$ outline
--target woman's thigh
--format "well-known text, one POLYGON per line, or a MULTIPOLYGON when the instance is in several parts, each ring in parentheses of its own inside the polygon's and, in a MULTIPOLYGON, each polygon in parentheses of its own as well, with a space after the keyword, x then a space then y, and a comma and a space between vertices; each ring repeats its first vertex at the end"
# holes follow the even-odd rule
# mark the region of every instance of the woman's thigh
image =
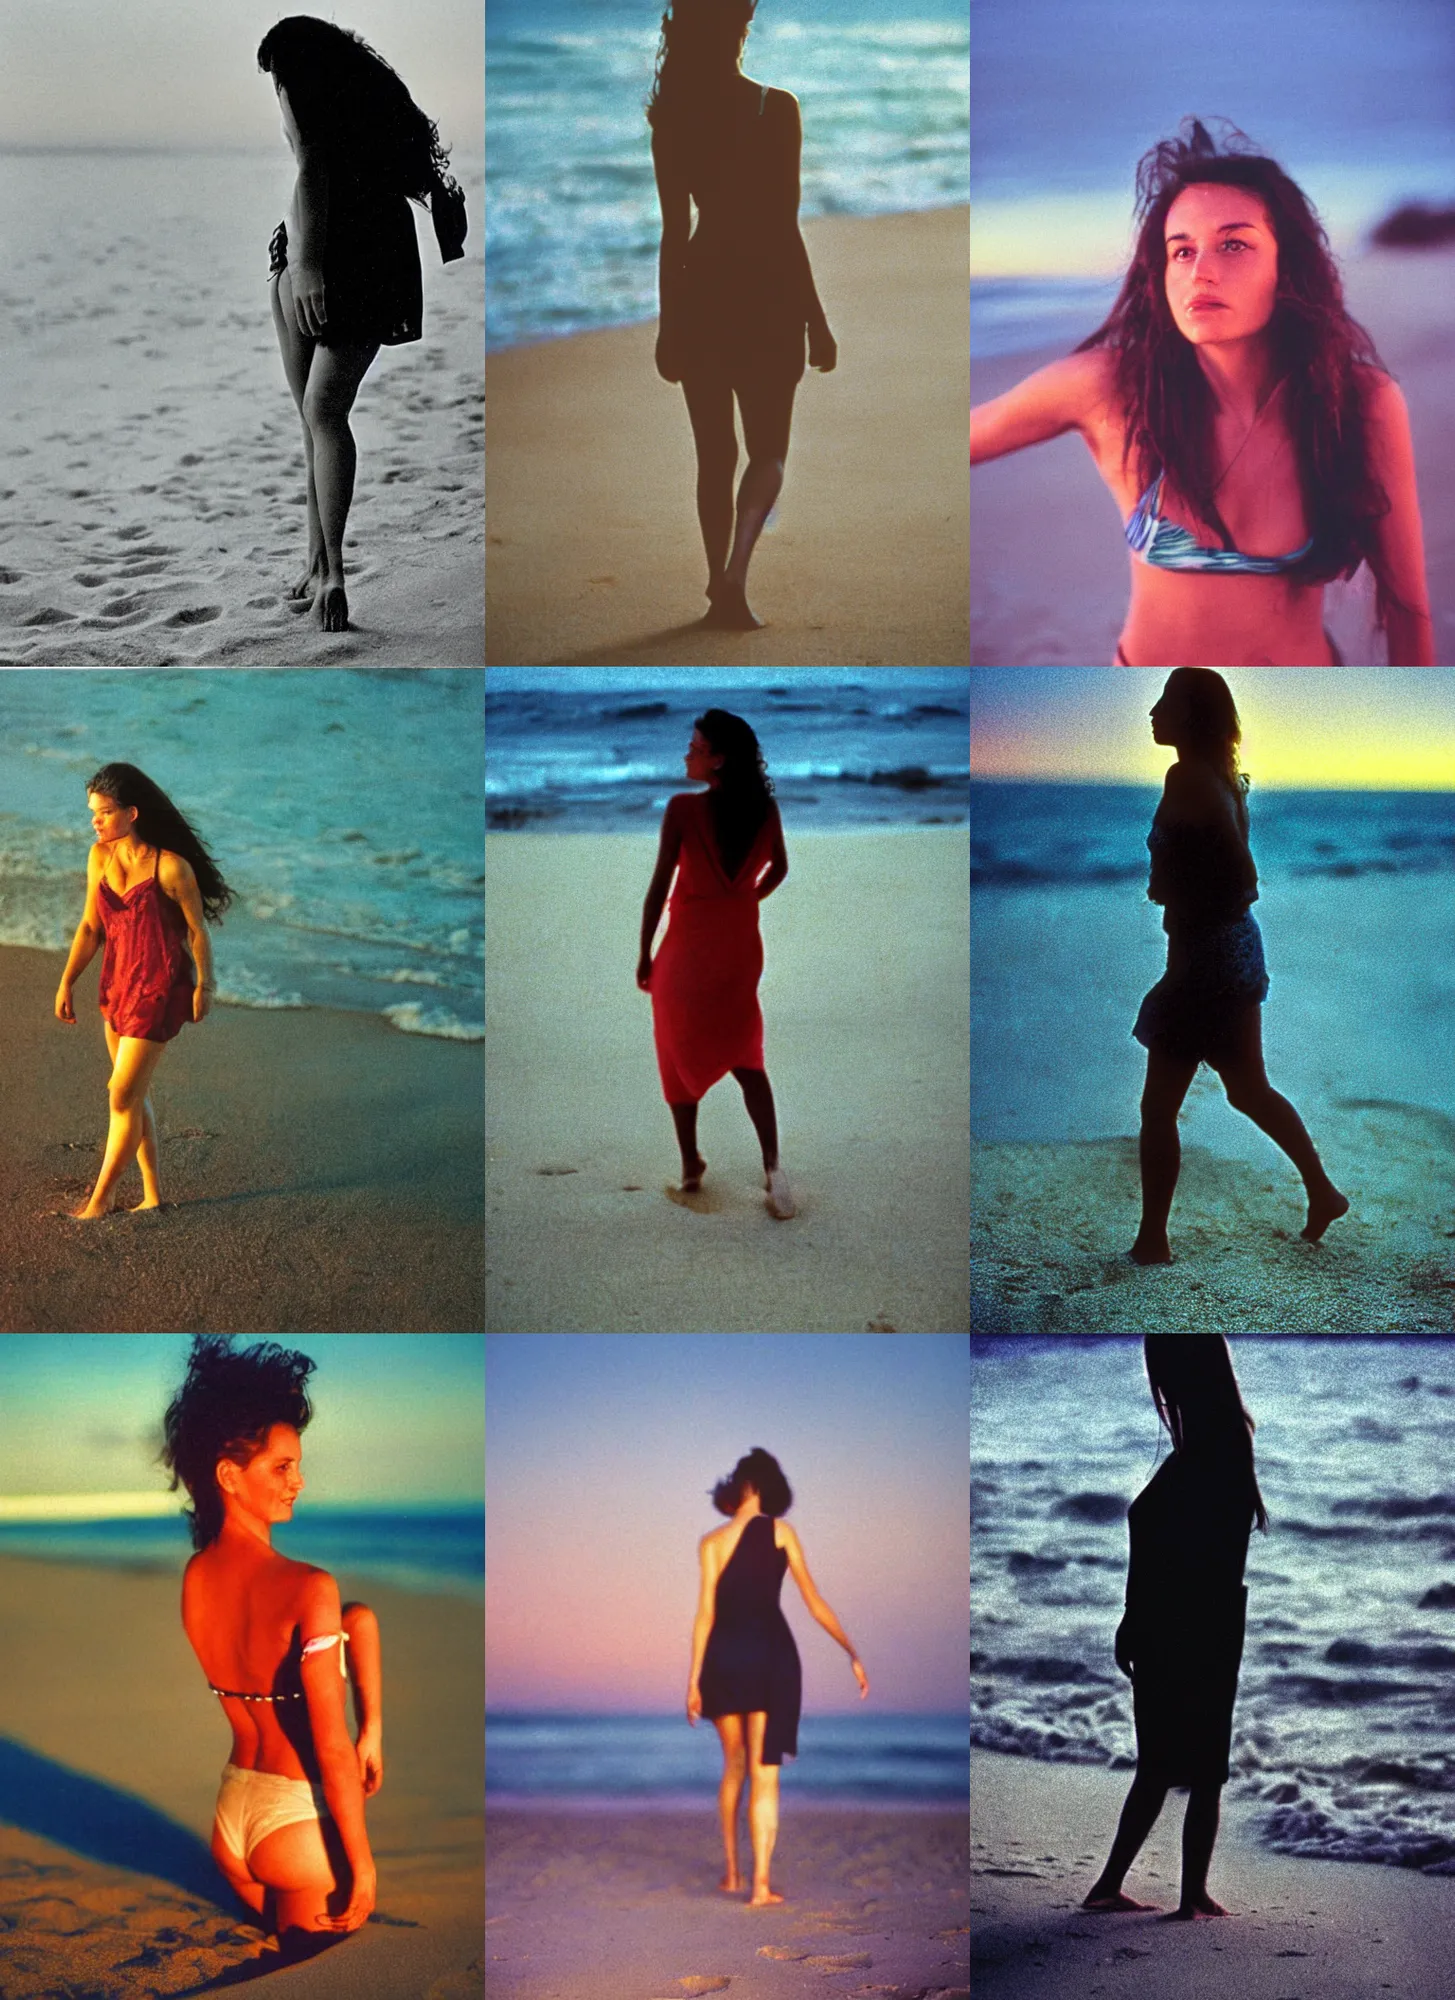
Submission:
POLYGON ((734 419, 733 391, 726 378, 718 374, 703 372, 684 376, 681 384, 691 423, 700 464, 735 466, 739 452, 734 419))
POLYGON ((776 1765, 763 1765, 762 1756, 767 1718, 765 1710, 749 1713, 745 1718, 746 1732, 750 1772, 759 1775, 771 1774, 775 1784, 779 1774, 780 1767, 776 1765))
POLYGON ((113 1067, 110 1085, 112 1092, 120 1091, 128 1105, 144 1101, 154 1073, 169 1044, 162 1042, 155 1042, 136 1037, 120 1036, 113 1054, 113 1067))
POLYGON ((286 378, 291 392, 301 414, 315 342, 300 332, 295 317, 290 276, 286 268, 273 279, 271 287, 273 318, 286 378))
POLYGON ((289 1928, 316 1929, 323 1918, 338 1915, 346 1905, 353 1878, 333 1822, 299 1821, 266 1835, 253 1849, 246 1866, 254 1879, 275 1892, 278 1930, 289 1928))
POLYGON ((738 1715, 727 1715, 713 1719, 722 1745, 725 1766, 742 1763, 746 1755, 743 1717, 738 1715))
POLYGON ((741 382, 737 385, 737 397, 742 414, 744 435, 749 460, 785 460, 788 450, 796 382, 771 377, 741 382))

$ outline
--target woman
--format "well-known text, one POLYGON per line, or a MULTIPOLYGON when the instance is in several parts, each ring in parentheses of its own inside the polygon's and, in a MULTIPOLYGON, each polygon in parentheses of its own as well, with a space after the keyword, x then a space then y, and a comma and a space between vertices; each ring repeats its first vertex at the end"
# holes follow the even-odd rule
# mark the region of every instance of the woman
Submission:
POLYGON ((768 1209, 778 1219, 792 1218, 796 1208, 779 1159, 775 1103, 763 1059, 763 1024, 756 991, 764 962, 757 907, 785 879, 788 869, 781 822, 758 740, 748 723, 731 713, 713 708, 697 719, 685 761, 687 778, 708 784, 707 793, 678 793, 669 800, 663 817, 658 860, 644 903, 636 984, 651 995, 655 1044, 662 1090, 673 1116, 683 1164, 679 1195, 696 1193, 707 1170, 696 1143, 697 1105, 706 1091, 730 1070, 738 1082, 761 1144, 768 1209), (654 962, 651 948, 674 872, 677 876, 666 936, 654 962))
POLYGON ((184 815, 149 777, 129 763, 111 763, 96 773, 86 790, 96 840, 88 856, 86 901, 56 996, 55 1013, 62 1022, 74 1025, 73 984, 100 949, 103 953, 98 998, 112 1068, 108 1086, 110 1121, 102 1167, 87 1202, 74 1219, 93 1220, 112 1212, 115 1187, 134 1158, 140 1167, 144 1210, 161 1206, 156 1122, 148 1088, 167 1045, 188 1021, 199 1023, 208 1015, 215 986, 208 923, 219 921, 233 895, 201 839, 184 815))
POLYGON ((1081 433, 1122 515, 1130 554, 1131 598, 1115 665, 1322 665, 1343 663, 1322 622, 1323 585, 1368 563, 1377 583, 1377 620, 1386 629, 1391 666, 1435 663, 1411 436, 1405 400, 1363 328, 1350 319, 1324 232, 1302 190, 1271 160, 1250 152, 1219 152, 1201 123, 1191 119, 1191 137, 1154 146, 1138 167, 1138 244, 1113 312, 1077 349, 971 413, 971 463, 1002 456, 1074 429, 1081 433))
POLYGON ((1218 1826, 1220 1787, 1228 1781, 1232 1710, 1243 1643, 1247 1593, 1242 1581, 1252 1522, 1266 1533, 1268 1518, 1256 1481, 1252 1447, 1253 1421, 1242 1405, 1226 1341, 1220 1335, 1149 1335, 1144 1342, 1146 1369, 1156 1409, 1172 1440, 1173 1453, 1129 1508, 1130 1558, 1125 1612, 1113 1644, 1117 1666, 1132 1681, 1138 1763, 1108 1862, 1081 1905, 1091 1911, 1137 1911, 1152 1908, 1123 1894, 1122 1880, 1160 1813, 1168 1787, 1188 1788, 1179 1919, 1195 1919, 1228 1914, 1207 1892, 1207 1874, 1218 1826))
POLYGON ((755 1447, 713 1491, 714 1506, 732 1519, 700 1540, 701 1587, 693 1634, 686 1716, 693 1727, 703 1714, 716 1723, 725 1761, 718 1800, 727 1863, 721 1890, 739 1893, 737 1811, 745 1774, 750 1783, 749 1820, 753 1857, 750 1908, 784 1901, 769 1885, 770 1863, 778 1827, 778 1778, 783 1758, 796 1756, 801 1696, 801 1661, 778 1602, 784 1571, 790 1568, 811 1614, 847 1652, 862 1700, 870 1690, 864 1668, 833 1612, 814 1587, 796 1532, 781 1518, 792 1504, 792 1491, 775 1457, 755 1447))
POLYGON ((698 514, 708 567, 706 625, 739 630, 759 627, 746 598, 748 562, 783 483, 795 389, 804 372, 805 330, 810 364, 826 374, 836 366, 837 349, 818 297, 797 220, 802 133, 798 102, 791 94, 744 77, 740 61, 757 0, 672 0, 663 18, 655 81, 647 110, 662 218, 656 365, 664 380, 682 385, 696 444, 698 514), (733 397, 741 411, 748 461, 733 509, 733 481, 738 453, 733 397), (697 227, 690 233, 690 203, 697 203, 697 227))
POLYGON ((270 1341, 234 1352, 230 1336, 196 1336, 185 1381, 166 1413, 163 1460, 193 1500, 188 1517, 195 1550, 183 1582, 182 1615, 185 1631, 233 1734, 222 1776, 211 1845, 218 1867, 239 1896, 287 1946, 304 1943, 299 1934, 350 1931, 363 1924, 376 1903, 376 1872, 365 1825, 364 1799, 378 1791, 383 1776, 379 1629, 376 1617, 362 1602, 342 1605, 336 1580, 323 1568, 284 1557, 271 1548, 272 1525, 289 1521, 303 1484, 300 1435, 312 1416, 305 1385, 315 1363, 270 1341), (345 1713, 346 1645, 353 1672, 358 1741, 351 1745, 345 1713))
POLYGON ((1267 1082, 1262 1049, 1260 1008, 1268 989, 1260 931, 1249 909, 1258 896, 1256 871, 1248 845, 1247 780, 1237 769, 1240 721, 1226 682, 1210 669, 1178 668, 1151 712, 1153 741, 1177 748, 1147 842, 1151 855, 1150 900, 1163 905, 1168 944, 1168 973, 1144 997, 1132 1033, 1147 1050, 1147 1073, 1141 1104, 1142 1221, 1130 1255, 1140 1265, 1172 1261, 1166 1226, 1180 1168, 1177 1113, 1201 1061, 1219 1073, 1230 1104, 1250 1118, 1287 1153, 1303 1177, 1309 1201, 1304 1238, 1315 1243, 1350 1204, 1326 1173, 1296 1109, 1267 1082))
POLYGON ((312 616, 328 632, 349 628, 342 543, 354 485, 356 450, 348 419, 358 388, 380 347, 419 340, 422 332, 422 278, 409 199, 429 203, 443 261, 462 257, 466 230, 464 200, 436 131, 390 66, 358 35, 311 16, 280 20, 258 47, 258 67, 272 75, 298 174, 287 222, 279 224, 270 244, 272 311, 287 381, 302 418, 307 472, 308 568, 289 594, 297 602, 312 598, 312 616))

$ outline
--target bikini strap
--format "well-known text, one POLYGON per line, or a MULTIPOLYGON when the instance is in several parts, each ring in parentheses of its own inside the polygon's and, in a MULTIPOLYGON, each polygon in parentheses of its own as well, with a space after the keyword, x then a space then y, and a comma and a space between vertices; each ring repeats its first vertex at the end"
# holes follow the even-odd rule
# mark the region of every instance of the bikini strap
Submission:
POLYGON ((349 1635, 346 1630, 338 1633, 319 1635, 304 1643, 301 1657, 305 1659, 312 1653, 326 1650, 336 1644, 340 1645, 338 1657, 341 1677, 347 1679, 345 1660, 344 1647, 349 1641, 349 1635))

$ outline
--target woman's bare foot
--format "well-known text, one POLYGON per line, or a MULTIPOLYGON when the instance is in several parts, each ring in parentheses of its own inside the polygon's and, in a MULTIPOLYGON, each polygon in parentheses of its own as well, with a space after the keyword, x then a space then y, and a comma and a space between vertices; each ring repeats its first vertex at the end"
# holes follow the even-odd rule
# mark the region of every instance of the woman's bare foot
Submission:
POLYGON ((744 630, 760 629, 763 623, 753 613, 748 605, 743 587, 723 578, 715 587, 710 586, 708 591, 711 607, 700 622, 703 626, 717 629, 744 630))
POLYGON ((1166 1916, 1168 1921, 1193 1921, 1230 1915, 1229 1911, 1215 1900, 1204 1890, 1200 1895, 1179 1904, 1178 1908, 1166 1916))
POLYGON ((775 1904, 780 1904, 784 1901, 784 1897, 766 1888, 760 1889, 755 1888, 746 1907, 752 1908, 775 1904))
POLYGON ((1111 1894, 1098 1894, 1094 1889, 1083 1901, 1081 1906, 1084 1910, 1097 1913, 1144 1912, 1156 1910, 1159 1906, 1140 1902, 1119 1891, 1111 1894))
POLYGON ((692 1163, 683 1162, 683 1173, 679 1191, 686 1193, 697 1192, 700 1188, 702 1179, 706 1170, 706 1161, 698 1154, 692 1163))
POLYGON ((790 1219, 797 1213, 789 1185, 781 1167, 775 1167, 765 1172, 765 1187, 768 1193, 766 1205, 771 1213, 778 1219, 790 1219))
POLYGON ((1350 1201, 1330 1182, 1327 1187, 1309 1198, 1308 1217, 1302 1236, 1311 1242, 1318 1242, 1329 1224, 1349 1211, 1350 1201))
POLYGON ((728 1893, 740 1893, 744 1885, 739 1875, 734 1871, 728 1871, 718 1885, 719 1890, 728 1893))
POLYGON ((1128 1254, 1132 1261, 1140 1265, 1167 1264, 1172 1261, 1169 1242, 1165 1232, 1159 1235, 1140 1232, 1128 1254))
POLYGON ((309 567, 287 593, 290 600, 299 601, 313 598, 326 573, 326 556, 321 548, 310 555, 309 567))
POLYGON ((128 1212, 135 1213, 150 1210, 158 1210, 164 1205, 159 1195, 144 1196, 142 1201, 131 1206, 128 1212))
POLYGON ((102 1219, 116 1212, 114 1204, 109 1203, 102 1207, 96 1207, 89 1201, 81 1210, 66 1212, 71 1220, 89 1221, 102 1219))
POLYGON ((345 586, 341 581, 325 581, 320 585, 313 607, 314 620, 327 632, 341 632, 349 629, 348 607, 345 586))

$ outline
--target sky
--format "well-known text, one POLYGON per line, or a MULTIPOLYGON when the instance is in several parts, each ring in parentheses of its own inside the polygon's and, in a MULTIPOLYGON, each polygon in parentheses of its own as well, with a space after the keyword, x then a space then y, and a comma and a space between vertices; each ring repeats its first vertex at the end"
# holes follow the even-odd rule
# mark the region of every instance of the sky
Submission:
MULTIPOLYGON (((858 1649, 871 1683, 871 1700, 885 1712, 961 1712, 967 1703, 969 1338, 957 1335, 544 1335, 486 1335, 486 1622, 488 1707, 667 1713, 684 1704, 699 1577, 697 1541, 724 1518, 713 1510, 709 1489, 759 1445, 778 1458, 796 1495, 791 1513, 812 1579, 858 1649)), ((803 1663, 805 1711, 852 1711, 858 1699, 846 1654, 811 1618, 790 1575, 781 1599, 803 1663)))
MULTIPOLYGON (((318 1364, 308 1386, 315 1416, 303 1435, 303 1476, 308 1494, 318 1504, 479 1502, 482 1494, 482 1347, 480 1335, 330 1335, 284 1337, 279 1344, 306 1354, 318 1364)), ((169 1474, 155 1462, 164 1410, 184 1378, 191 1337, 184 1334, 11 1334, 0 1337, 0 1500, 79 1494, 166 1494, 169 1474)), ((245 1337, 234 1343, 244 1352, 254 1341, 245 1337)))
MULTIPOLYGON (((1242 668, 1224 670, 1242 721, 1241 767, 1262 788, 1455 790, 1455 669, 1329 668, 1314 670, 1242 668)), ((1159 784, 1175 752, 1153 743, 1147 717, 1168 677, 1163 669, 973 669, 971 679, 971 777, 1159 784)))
POLYGON ((467 156, 483 150, 483 10, 479 0, 348 0, 343 10, 216 0, 0 0, 0 62, 5 102, 0 147, 278 148, 283 145, 273 82, 257 70, 256 48, 269 28, 290 12, 315 12, 361 34, 401 74, 417 104, 438 124, 445 143, 467 156))

